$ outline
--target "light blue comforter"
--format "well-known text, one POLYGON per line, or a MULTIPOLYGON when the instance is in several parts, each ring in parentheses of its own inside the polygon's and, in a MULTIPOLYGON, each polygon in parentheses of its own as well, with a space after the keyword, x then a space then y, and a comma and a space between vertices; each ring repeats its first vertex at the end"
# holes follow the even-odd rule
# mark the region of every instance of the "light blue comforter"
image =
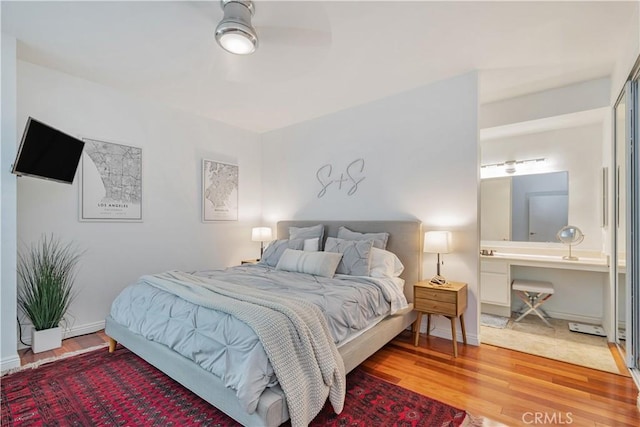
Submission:
MULTIPOLYGON (((225 385, 235 390, 240 401, 249 413, 254 413, 259 398, 264 389, 276 384, 277 380, 264 349, 253 330, 244 323, 227 314, 188 302, 173 294, 150 285, 141 280, 125 289, 113 302, 110 315, 113 319, 133 332, 165 345, 221 378, 225 385)), ((239 287, 256 288, 305 300, 318 306, 325 315, 331 334, 338 345, 355 333, 368 327, 371 321, 406 307, 406 302, 398 284, 392 279, 379 279, 339 275, 332 279, 291 272, 279 271, 260 265, 249 265, 220 270, 201 271, 192 274, 232 283, 239 287)))

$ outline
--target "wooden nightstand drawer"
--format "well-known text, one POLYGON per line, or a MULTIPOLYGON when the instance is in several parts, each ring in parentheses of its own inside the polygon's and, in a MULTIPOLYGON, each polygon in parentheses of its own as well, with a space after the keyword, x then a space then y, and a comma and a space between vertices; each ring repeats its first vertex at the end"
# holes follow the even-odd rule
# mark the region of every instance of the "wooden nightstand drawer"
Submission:
POLYGON ((455 300, 452 302, 445 302, 429 299, 415 298, 415 309, 418 310, 428 312, 435 314, 441 314, 451 316, 456 316, 456 305, 455 300))
POLYGON ((438 301, 454 303, 456 302, 456 293, 450 291, 416 287, 415 297, 418 298, 428 299, 438 301))

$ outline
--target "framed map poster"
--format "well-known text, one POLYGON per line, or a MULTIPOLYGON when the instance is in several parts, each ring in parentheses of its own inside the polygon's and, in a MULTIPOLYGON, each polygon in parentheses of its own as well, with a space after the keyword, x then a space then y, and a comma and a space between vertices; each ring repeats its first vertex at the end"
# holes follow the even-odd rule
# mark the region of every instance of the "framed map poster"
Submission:
POLYGON ((238 177, 239 170, 238 165, 229 164, 211 160, 203 159, 202 164, 202 209, 203 221, 234 221, 238 220, 238 177))
POLYGON ((131 222, 142 221, 142 148, 84 138, 85 145, 81 160, 80 201, 80 221, 126 221, 131 222))

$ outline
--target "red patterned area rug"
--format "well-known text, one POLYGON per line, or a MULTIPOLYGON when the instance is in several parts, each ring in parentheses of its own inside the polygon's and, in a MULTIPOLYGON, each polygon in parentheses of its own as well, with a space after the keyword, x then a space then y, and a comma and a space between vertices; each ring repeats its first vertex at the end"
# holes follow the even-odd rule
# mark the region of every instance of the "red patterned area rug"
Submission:
MULTIPOLYGON (((113 355, 102 349, 50 363, 37 368, 19 371, 1 378, 1 426, 8 426, 238 426, 236 422, 126 349, 119 347, 113 355)), ((328 404, 310 425, 315 426, 465 426, 473 423, 465 411, 452 407, 384 381, 358 368, 347 376, 347 393, 344 411, 339 415, 335 415, 328 404)))

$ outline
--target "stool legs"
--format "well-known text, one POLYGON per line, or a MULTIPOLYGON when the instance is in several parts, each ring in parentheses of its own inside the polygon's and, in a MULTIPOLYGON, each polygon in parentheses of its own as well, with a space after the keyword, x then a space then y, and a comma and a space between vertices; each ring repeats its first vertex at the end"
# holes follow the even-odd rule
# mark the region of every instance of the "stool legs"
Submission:
POLYGON ((530 313, 535 313, 547 326, 551 327, 550 323, 546 320, 542 313, 548 317, 548 315, 544 312, 540 306, 547 300, 551 297, 552 294, 536 293, 538 294, 529 294, 528 292, 520 291, 517 293, 520 298, 529 308, 520 315, 515 321, 518 322, 530 313))

